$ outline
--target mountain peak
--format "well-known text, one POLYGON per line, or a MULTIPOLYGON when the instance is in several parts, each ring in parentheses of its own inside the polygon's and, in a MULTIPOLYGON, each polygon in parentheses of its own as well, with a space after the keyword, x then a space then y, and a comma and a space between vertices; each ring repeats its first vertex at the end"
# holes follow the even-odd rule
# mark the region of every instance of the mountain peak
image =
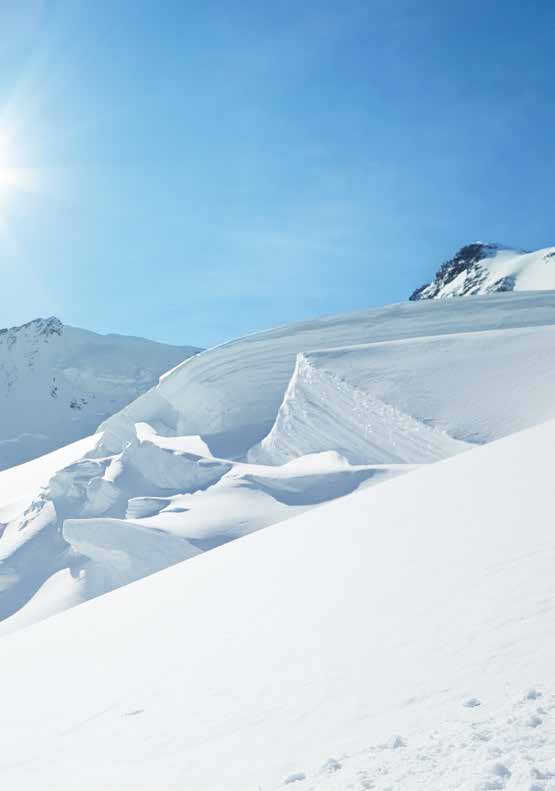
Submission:
POLYGON ((193 347, 172 346, 138 338, 113 335, 103 335, 63 324, 56 316, 36 318, 21 325, 0 330, 0 397, 2 404, 0 419, 0 470, 19 464, 93 433, 100 422, 156 384, 162 374, 199 350, 193 347))
POLYGON ((508 247, 497 243, 477 241, 461 247, 452 258, 443 263, 438 270, 432 282, 425 284, 414 291, 409 298, 413 301, 458 296, 474 295, 517 290, 534 290, 555 289, 555 266, 544 266, 552 257, 553 248, 547 248, 533 252, 508 247))
POLYGON ((56 316, 51 316, 47 318, 39 317, 23 324, 0 329, 0 334, 10 333, 11 334, 31 330, 38 334, 45 335, 62 334, 64 327, 63 323, 56 316))

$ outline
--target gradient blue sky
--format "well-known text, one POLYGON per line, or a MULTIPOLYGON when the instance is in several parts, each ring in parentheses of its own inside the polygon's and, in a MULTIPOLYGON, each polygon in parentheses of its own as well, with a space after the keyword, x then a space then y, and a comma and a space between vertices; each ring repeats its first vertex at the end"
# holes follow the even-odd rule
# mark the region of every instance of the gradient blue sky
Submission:
POLYGON ((53 313, 68 323, 96 330, 144 335, 161 340, 205 345, 292 320, 403 300, 461 245, 481 238, 531 248, 554 244, 555 6, 550 2, 435 1, 253 2, 249 0, 57 0, 10 0, 0 4, 0 243, 2 327, 53 313), (3 166, 34 168, 30 192, 2 185, 3 166))

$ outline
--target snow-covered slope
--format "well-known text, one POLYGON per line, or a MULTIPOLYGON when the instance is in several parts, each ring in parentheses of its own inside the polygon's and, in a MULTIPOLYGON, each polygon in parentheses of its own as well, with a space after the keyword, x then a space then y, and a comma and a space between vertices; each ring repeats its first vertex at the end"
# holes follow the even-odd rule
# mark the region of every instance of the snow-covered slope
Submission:
POLYGON ((555 325, 538 327, 462 333, 371 344, 301 354, 273 427, 267 437, 249 452, 249 459, 270 463, 282 463, 299 455, 334 448, 352 462, 424 463, 441 459, 468 448, 468 443, 484 443, 555 417, 555 325))
POLYGON ((550 422, 327 505, 168 569, 2 640, 1 785, 14 790, 38 788, 73 789, 77 779, 83 788, 179 788, 191 791, 267 791, 290 786, 297 791, 387 791, 472 791, 476 789, 552 790, 555 779, 555 641, 552 627, 555 602, 552 461, 555 444, 555 423, 550 422))
POLYGON ((0 517, 3 521, 0 552, 0 630, 6 632, 234 539, 422 464, 440 460, 555 415, 551 396, 555 383, 555 293, 547 292, 400 305, 285 327, 238 340, 194 357, 162 378, 161 383, 108 422, 82 458, 55 472, 42 491, 31 476, 25 498, 10 504, 4 519, 1 510, 8 493, 0 473, 0 517))
MULTIPOLYGON (((95 459, 95 450, 53 474, 44 490, 7 507, 8 515, 0 542, 0 618, 0 634, 5 634, 231 540, 280 521, 327 501, 410 470, 410 465, 352 465, 333 452, 299 458, 279 468, 214 459, 198 437, 169 438, 157 436, 149 426, 139 424, 136 437, 121 454, 95 459)), ((12 470, 0 473, 0 486, 12 470)))
POLYGON ((139 338, 111 335, 103 335, 64 325, 56 318, 34 320, 22 326, 0 331, 0 470, 19 464, 93 433, 101 421, 120 409, 154 384, 160 375, 199 350, 192 347, 175 347, 139 338))
POLYGON ((141 421, 152 423, 159 432, 182 435, 202 434, 214 454, 221 456, 238 456, 264 437, 271 428, 294 370, 297 353, 351 345, 472 331, 555 324, 555 291, 537 294, 502 294, 462 301, 432 301, 401 304, 288 325, 242 338, 212 349, 186 361, 164 376, 160 383, 103 424, 101 428, 105 431, 104 446, 107 452, 118 452, 134 434, 134 424, 141 421))
POLYGON ((433 281, 417 289, 409 298, 414 301, 419 300, 510 291, 527 291, 555 289, 555 247, 544 248, 533 252, 512 249, 495 244, 476 242, 460 249, 453 258, 444 263, 437 272, 433 281))

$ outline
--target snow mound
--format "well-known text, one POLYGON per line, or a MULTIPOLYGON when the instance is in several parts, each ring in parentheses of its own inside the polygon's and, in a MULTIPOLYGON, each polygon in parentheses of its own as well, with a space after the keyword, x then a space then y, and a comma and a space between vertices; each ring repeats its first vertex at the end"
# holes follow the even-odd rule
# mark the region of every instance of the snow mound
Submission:
POLYGON ((338 500, 127 586, 2 640, 2 668, 5 679, 0 716, 4 747, 0 775, 6 788, 74 788, 76 776, 85 777, 90 787, 186 788, 192 791, 238 791, 281 788, 286 781, 301 789, 377 789, 549 789, 555 778, 555 713, 553 606, 555 600, 552 465, 555 425, 552 421, 338 500))
POLYGON ((106 518, 102 519, 67 519, 63 527, 63 534, 75 553, 87 559, 85 578, 90 589, 83 598, 90 598, 129 583, 179 562, 197 555, 200 551, 187 541, 176 537, 162 531, 152 530, 125 520, 106 518))
POLYGON ((337 450, 353 463, 405 462, 420 463, 435 461, 468 448, 470 443, 488 442, 555 417, 555 406, 552 395, 555 389, 555 326, 546 326, 492 331, 471 332, 372 344, 301 354, 273 427, 265 439, 249 452, 249 460, 269 463, 282 463, 295 456, 326 449, 337 450))
POLYGON ((159 375, 200 350, 189 346, 172 346, 138 338, 115 335, 102 335, 65 325, 53 317, 48 319, 37 319, 19 327, 0 330, 0 395, 2 399, 2 410, 0 414, 0 470, 19 464, 94 433, 99 423, 157 383, 159 375))
POLYGON ((321 503, 412 469, 406 465, 353 466, 335 453, 312 455, 279 468, 237 463, 191 452, 205 447, 199 437, 159 437, 149 425, 139 423, 135 438, 121 454, 105 457, 86 456, 56 472, 45 487, 6 522, 0 546, 0 618, 5 619, 0 626, 0 633, 8 633, 36 619, 70 607, 165 567, 311 508, 321 503))
POLYGON ((513 249, 490 243, 475 242, 460 249, 453 257, 441 266, 432 282, 417 289, 411 296, 410 300, 421 300, 512 291, 530 291, 555 289, 555 247, 544 248, 533 252, 513 249))

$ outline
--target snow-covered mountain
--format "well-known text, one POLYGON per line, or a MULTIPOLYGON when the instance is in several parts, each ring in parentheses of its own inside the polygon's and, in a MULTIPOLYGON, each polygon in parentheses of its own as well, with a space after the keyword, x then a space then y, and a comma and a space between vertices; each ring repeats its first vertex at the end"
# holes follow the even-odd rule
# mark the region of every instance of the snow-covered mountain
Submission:
POLYGON ((453 258, 445 262, 437 272, 433 281, 416 289, 410 297, 412 301, 420 300, 511 291, 526 291, 555 289, 555 246, 531 252, 513 249, 496 244, 477 242, 462 247, 453 258))
POLYGON ((102 335, 65 325, 55 317, 37 319, 21 326, 0 330, 0 470, 16 465, 65 445, 94 432, 99 423, 156 383, 159 375, 200 350, 186 346, 177 347, 138 338, 115 335, 102 335))
POLYGON ((3 685, 0 726, 3 735, 0 774, 3 786, 14 791, 43 788, 70 791, 78 783, 88 789, 186 789, 190 791, 365 791, 503 791, 552 791, 555 779, 555 640, 554 636, 555 578, 554 488, 552 470, 555 424, 551 422, 462 454, 321 507, 168 569, 1 640, 3 685))
POLYGON ((0 633, 11 631, 171 565, 355 491, 446 458, 555 417, 555 292, 536 292, 404 304, 290 325, 239 339, 190 358, 162 377, 160 383, 105 422, 97 435, 53 455, 0 474, 0 592, 0 633))

